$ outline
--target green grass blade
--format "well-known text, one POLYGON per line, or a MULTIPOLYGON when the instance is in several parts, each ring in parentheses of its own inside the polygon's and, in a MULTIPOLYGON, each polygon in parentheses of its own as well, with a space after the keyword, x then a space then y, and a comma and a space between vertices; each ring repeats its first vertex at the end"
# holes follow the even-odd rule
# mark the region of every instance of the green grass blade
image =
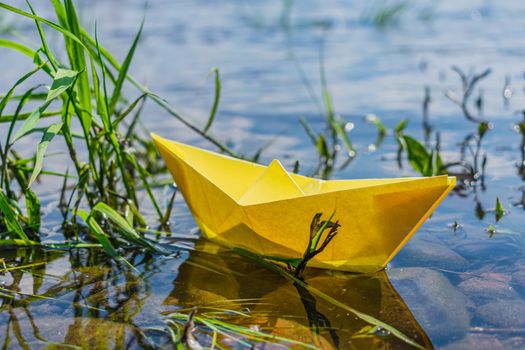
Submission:
POLYGON ((317 138, 314 131, 306 120, 305 118, 301 117, 299 120, 300 123, 303 127, 305 131, 310 139, 312 143, 312 144, 316 145, 317 143, 317 138))
POLYGON ((48 146, 51 141, 61 129, 63 124, 59 123, 60 124, 53 124, 47 128, 38 146, 36 156, 34 168, 32 173, 28 185, 28 189, 36 179, 42 169, 43 163, 43 159, 48 146))
POLYGON ((99 202, 93 209, 94 212, 97 211, 105 215, 116 225, 122 230, 126 232, 129 236, 135 239, 141 238, 131 225, 117 212, 112 208, 103 202, 99 202))
POLYGON ((20 127, 15 134, 13 138, 12 143, 14 143, 22 137, 34 129, 38 123, 45 109, 50 105, 51 101, 48 101, 43 105, 32 112, 27 119, 25 119, 23 123, 20 127))
POLYGON ((5 144, 6 144, 6 148, 4 149, 4 153, 3 158, 5 159, 7 154, 12 134, 15 125, 18 120, 21 111, 25 105, 31 98, 32 95, 34 91, 40 87, 42 85, 38 85, 33 87, 26 91, 20 100, 12 120, 10 123, 7 134, 5 144))
MULTIPOLYGON (((47 93, 41 92, 39 93, 33 93, 29 98, 30 100, 37 101, 45 101, 46 97, 47 97, 47 93)), ((11 100, 19 100, 23 99, 24 95, 13 95, 12 97, 11 95, 11 100)), ((0 98, 3 98, 4 96, 5 95, 0 95, 0 98)))
POLYGON ((352 157, 355 156, 355 150, 349 137, 347 132, 345 131, 344 127, 341 123, 334 120, 333 119, 330 123, 330 124, 332 128, 343 142, 348 153, 348 155, 352 157))
POLYGON ((214 100, 210 114, 207 123, 204 128, 203 131, 205 133, 209 130, 213 123, 217 112, 220 99, 221 91, 221 82, 218 68, 214 68, 213 71, 215 74, 215 91, 214 100))
POLYGON ((17 51, 29 57, 30 58, 34 58, 37 52, 27 46, 24 45, 17 42, 12 41, 5 39, 0 39, 0 47, 2 47, 17 51))
POLYGON ((169 222, 173 208, 174 202, 176 197, 177 191, 175 190, 172 195, 169 202, 168 203, 165 212, 162 217, 161 220, 161 224, 163 225, 167 225, 169 222))
POLYGON ((100 82, 97 74, 95 65, 94 61, 90 56, 91 75, 93 83, 93 93, 95 97, 97 113, 101 120, 106 130, 108 130, 107 123, 109 119, 107 115, 107 110, 104 95, 100 89, 100 82))
POLYGON ((422 175, 425 176, 432 176, 433 172, 433 166, 435 155, 433 149, 430 153, 428 158, 423 169, 422 175))
POLYGON ((136 170, 138 171, 139 175, 140 178, 143 184, 143 187, 146 191, 156 211, 159 216, 159 219, 162 220, 163 218, 163 214, 152 191, 150 186, 147 180, 147 176, 148 176, 147 172, 136 160, 133 155, 129 156, 128 155, 128 159, 136 170))
POLYGON ((38 246, 39 244, 40 243, 36 242, 30 240, 26 241, 22 239, 2 239, 4 240, 0 240, 0 248, 5 247, 23 247, 38 246))
POLYGON ((76 71, 72 70, 62 69, 58 69, 54 77, 54 79, 46 99, 46 103, 54 99, 59 96, 63 93, 74 84, 77 77, 81 72, 76 71))
MULTIPOLYGON (((85 134, 91 127, 92 118, 91 113, 91 90, 89 78, 87 70, 85 54, 85 45, 74 40, 68 40, 69 36, 65 35, 67 50, 69 54, 71 66, 75 70, 79 72, 78 80, 76 87, 79 97, 81 109, 79 117, 85 134)), ((74 5, 72 0, 64 0, 65 8, 68 24, 68 29, 76 39, 80 34, 80 27, 74 5)))
MULTIPOLYGON (((131 214, 130 217, 137 222, 139 226, 146 227, 147 227, 147 222, 146 220, 140 212, 138 208, 131 202, 128 202, 127 205, 128 205, 130 210, 129 210, 131 214)), ((130 224, 133 222, 126 218, 130 224)), ((136 227, 135 229, 139 231, 140 227, 136 227)))
POLYGON ((507 214, 502 204, 502 203, 498 196, 496 200, 495 213, 496 217, 496 221, 498 221, 504 216, 507 214))
POLYGON ((326 114, 328 121, 332 121, 334 117, 334 112, 332 100, 331 95, 328 89, 324 88, 323 91, 323 96, 325 105, 326 113, 326 114))
POLYGON ((43 67, 40 65, 29 72, 27 73, 15 82, 15 83, 2 99, 0 101, 0 116, 1 116, 7 104, 11 98, 16 88, 17 87, 34 74, 43 67))
POLYGON ((41 65, 43 70, 48 74, 52 76, 52 70, 48 64, 42 60, 38 54, 38 52, 22 44, 5 39, 0 39, 0 47, 16 51, 32 59, 34 63, 40 66, 41 65))
POLYGON ((62 27, 67 27, 67 18, 64 6, 62 3, 62 0, 50 0, 51 4, 52 3, 55 10, 55 13, 62 27))
POLYGON ((16 212, 13 209, 8 198, 5 193, 1 188, 0 191, 0 210, 4 215, 4 222, 8 230, 15 233, 18 237, 20 239, 26 244, 31 244, 32 241, 30 240, 22 228, 18 220, 16 212))
POLYGON ((24 190, 24 194, 26 203, 28 221, 28 225, 36 232, 38 232, 40 228, 41 222, 41 205, 39 200, 37 196, 31 189, 28 188, 24 190))
MULTIPOLYGON (((128 71, 138 43, 140 39, 143 29, 145 19, 143 18, 138 32, 137 33, 132 44, 132 45, 127 54, 124 61, 120 67, 118 76, 114 88, 111 98, 109 106, 109 115, 113 114, 117 103, 121 94, 123 84, 127 76, 128 71)), ((97 43, 97 47, 99 47, 98 42, 97 43)))
POLYGON ((398 122, 396 126, 395 127, 395 134, 399 134, 403 132, 405 129, 409 121, 409 119, 405 118, 398 122))
POLYGON ((315 251, 319 242, 320 239, 323 233, 328 227, 328 225, 332 223, 331 221, 335 215, 335 211, 333 211, 327 220, 325 220, 316 232, 312 238, 311 252, 315 251))
POLYGON ((0 154, 2 161, 0 176, 0 187, 4 188, 4 182, 6 179, 7 168, 8 162, 8 153, 11 145, 10 142, 12 133, 14 129, 15 124, 21 111, 27 102, 30 98, 33 92, 42 85, 38 85, 31 88, 24 93, 19 102, 12 120, 8 128, 7 134, 5 138, 5 146, 2 153, 0 150, 0 154))
POLYGON ((369 123, 371 123, 375 125, 378 131, 378 135, 376 140, 374 144, 377 147, 382 143, 386 135, 387 131, 387 130, 380 118, 373 114, 370 114, 366 116, 365 120, 369 123))
POLYGON ((422 175, 425 175, 429 172, 427 171, 429 159, 431 156, 425 148, 420 142, 413 138, 407 135, 403 135, 398 137, 403 141, 403 145, 407 152, 409 162, 415 171, 422 175))
POLYGON ((146 94, 142 94, 136 99, 121 113, 118 116, 113 122, 113 128, 117 128, 121 121, 129 115, 138 104, 140 102, 144 99, 148 97, 148 95, 146 94))
POLYGON ((380 118, 373 114, 371 114, 366 116, 366 121, 375 125, 376 126, 379 133, 379 134, 383 136, 386 135, 386 131, 387 131, 385 126, 381 120, 380 118))
POLYGON ((31 19, 36 20, 47 25, 53 29, 57 30, 69 39, 80 45, 84 47, 84 45, 80 39, 74 34, 68 30, 61 26, 53 22, 41 17, 32 14, 24 11, 17 8, 4 3, 0 1, 0 8, 3 8, 9 11, 14 13, 31 19))
POLYGON ((108 236, 101 228, 91 216, 85 211, 79 208, 75 213, 86 223, 97 240, 102 246, 108 255, 115 259, 119 259, 120 258, 117 252, 109 240, 108 236))
POLYGON ((164 250, 156 246, 146 239, 141 236, 137 232, 128 222, 128 221, 112 208, 103 202, 100 202, 92 208, 93 212, 97 211, 107 216, 107 218, 117 226, 121 231, 127 240, 131 241, 158 252, 165 252, 164 250))
POLYGON ((119 255, 111 243, 108 236, 97 223, 92 216, 83 210, 79 209, 75 213, 87 224, 91 231, 106 253, 115 260, 123 262, 137 272, 136 268, 126 259, 120 256, 119 255))
MULTIPOLYGON (((51 53, 48 46, 47 41, 40 22, 37 20, 35 20, 35 24, 36 24, 39 35, 42 45, 42 49, 54 70, 58 70, 58 66, 57 61, 51 53)), ((37 15, 36 14, 29 0, 25 0, 28 5, 33 15, 37 15)))
POLYGON ((444 164, 439 151, 436 151, 435 153, 435 157, 433 169, 433 175, 447 175, 448 173, 445 165, 444 164))
MULTIPOLYGON (((21 113, 16 116, 14 115, 4 115, 0 117, 0 123, 11 123, 13 120, 20 121, 28 119, 33 113, 34 112, 30 112, 28 113, 21 113)), ((60 116, 62 112, 60 111, 51 111, 47 112, 42 112, 40 115, 40 119, 53 117, 60 116)))
MULTIPOLYGON (((109 110, 110 110, 108 98, 107 86, 106 81, 106 68, 104 64, 100 64, 101 69, 102 73, 103 93, 101 93, 100 88, 100 82, 98 77, 94 66, 92 66, 93 83, 95 90, 97 105, 104 127, 107 132, 111 133, 113 129, 111 123, 109 110)), ((98 39, 97 29, 95 26, 95 39, 96 43, 97 55, 99 62, 102 62, 102 56, 100 51, 100 47, 98 39)), ((94 65, 94 60, 91 60, 92 64, 94 65)))
POLYGON ((326 117, 328 122, 332 122, 334 119, 334 115, 335 115, 332 101, 332 97, 328 87, 325 70, 324 57, 324 43, 323 41, 319 53, 319 67, 321 87, 323 100, 325 107, 326 117))
POLYGON ((330 155, 329 153, 327 144, 325 139, 323 135, 321 134, 319 134, 316 142, 316 146, 319 154, 320 155, 326 159, 330 159, 330 155))

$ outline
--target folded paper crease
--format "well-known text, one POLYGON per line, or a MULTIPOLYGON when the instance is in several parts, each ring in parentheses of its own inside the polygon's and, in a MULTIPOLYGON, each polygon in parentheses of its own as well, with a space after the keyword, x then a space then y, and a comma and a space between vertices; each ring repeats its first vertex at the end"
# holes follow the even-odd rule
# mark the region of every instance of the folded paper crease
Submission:
POLYGON ((322 212, 326 218, 335 211, 334 219, 339 221, 341 227, 329 247, 312 261, 310 265, 327 268, 363 272, 377 271, 383 268, 408 241, 455 185, 455 178, 446 176, 419 178, 336 180, 329 181, 311 178, 287 172, 278 160, 274 160, 267 166, 252 163, 162 138, 152 133, 153 139, 202 232, 208 238, 226 246, 243 248, 262 255, 296 258, 301 257, 308 243, 311 219, 317 213, 322 212))

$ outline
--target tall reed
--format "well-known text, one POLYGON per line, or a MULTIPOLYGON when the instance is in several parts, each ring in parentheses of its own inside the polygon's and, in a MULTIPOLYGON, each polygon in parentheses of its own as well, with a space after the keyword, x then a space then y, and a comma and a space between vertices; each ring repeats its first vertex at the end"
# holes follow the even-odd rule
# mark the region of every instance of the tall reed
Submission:
POLYGON ((136 130, 143 104, 148 100, 160 106, 170 115, 229 155, 236 154, 210 133, 220 96, 220 78, 216 70, 216 94, 208 122, 201 127, 181 115, 165 100, 148 90, 128 73, 143 32, 143 20, 123 61, 119 63, 100 41, 95 30, 93 37, 81 26, 73 0, 50 0, 56 18, 52 20, 38 16, 29 0, 25 10, 0 2, 0 8, 35 22, 39 49, 35 50, 17 41, 0 38, 0 46, 27 56, 36 66, 20 78, 0 100, 0 122, 8 125, 7 137, 0 142, 0 232, 0 239, 3 245, 35 245, 40 243, 40 201, 31 187, 40 176, 60 176, 64 178, 60 204, 64 219, 64 228, 73 228, 75 239, 80 241, 77 217, 81 218, 89 228, 86 237, 96 240, 113 256, 118 256, 114 247, 123 243, 158 250, 158 248, 137 232, 147 224, 141 212, 141 205, 137 191, 139 187, 145 191, 161 223, 165 222, 170 213, 162 210, 150 184, 151 172, 158 168, 155 164, 157 157, 151 142, 136 130), (44 158, 49 144, 60 138, 65 143, 72 170, 64 173, 45 171, 44 158), (18 142, 32 134, 42 134, 33 158, 21 158, 16 151, 18 142), (64 52, 53 52, 46 37, 50 30, 61 35, 64 52), (29 88, 20 88, 32 77, 42 76, 36 72, 44 72, 48 78, 29 88), (128 99, 123 93, 125 87, 134 88, 136 96, 128 99), (17 204, 20 197, 25 198, 25 211, 17 204), (50 118, 49 126, 41 127, 40 120, 50 118), (6 113, 8 104, 15 113, 6 113), (64 62, 58 58, 64 55, 68 58, 64 62))

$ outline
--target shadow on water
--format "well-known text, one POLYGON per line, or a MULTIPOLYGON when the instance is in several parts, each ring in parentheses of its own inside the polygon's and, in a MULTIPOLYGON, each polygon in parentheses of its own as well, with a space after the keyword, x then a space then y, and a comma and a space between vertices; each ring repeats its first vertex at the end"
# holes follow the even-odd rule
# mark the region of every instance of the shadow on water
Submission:
MULTIPOLYGON (((116 265, 97 249, 80 249, 67 252, 36 250, 9 250, 4 255, 0 270, 0 329, 2 349, 36 348, 57 349, 152 349, 171 344, 166 326, 166 317, 174 312, 182 313, 196 306, 200 315, 267 333, 325 349, 346 348, 413 348, 379 327, 374 327, 351 314, 310 294, 305 288, 291 283, 278 274, 230 252, 209 253, 193 250, 187 260, 173 258, 152 260, 142 255, 128 257, 141 272, 136 273, 116 265)), ((424 347, 431 348, 430 341, 390 282, 385 272, 369 275, 359 275, 313 270, 306 272, 305 280, 309 285, 358 310, 391 325, 424 347)), ((211 344, 213 336, 212 329, 196 323, 195 336, 202 345, 211 344)), ((236 338, 225 333, 218 335, 217 343, 226 348, 238 346, 236 338)), ((273 348, 271 344, 252 343, 257 348, 273 348)), ((290 344, 282 341, 279 349, 290 344)), ((292 344, 291 348, 302 348, 292 344)))

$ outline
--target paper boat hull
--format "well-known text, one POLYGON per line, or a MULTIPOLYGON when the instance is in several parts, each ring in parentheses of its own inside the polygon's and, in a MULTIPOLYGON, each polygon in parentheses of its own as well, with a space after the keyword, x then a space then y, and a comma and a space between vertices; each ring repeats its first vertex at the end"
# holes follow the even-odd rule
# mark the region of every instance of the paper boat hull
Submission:
POLYGON ((335 211, 333 220, 337 220, 341 226, 337 234, 325 250, 311 261, 310 266, 348 271, 369 272, 381 270, 407 242, 455 185, 455 178, 444 176, 424 178, 410 178, 324 181, 272 170, 272 165, 266 167, 164 139, 153 135, 156 144, 203 234, 208 238, 225 246, 244 248, 260 255, 285 258, 301 258, 306 248, 309 237, 311 220, 316 213, 323 213, 325 218, 335 211))

